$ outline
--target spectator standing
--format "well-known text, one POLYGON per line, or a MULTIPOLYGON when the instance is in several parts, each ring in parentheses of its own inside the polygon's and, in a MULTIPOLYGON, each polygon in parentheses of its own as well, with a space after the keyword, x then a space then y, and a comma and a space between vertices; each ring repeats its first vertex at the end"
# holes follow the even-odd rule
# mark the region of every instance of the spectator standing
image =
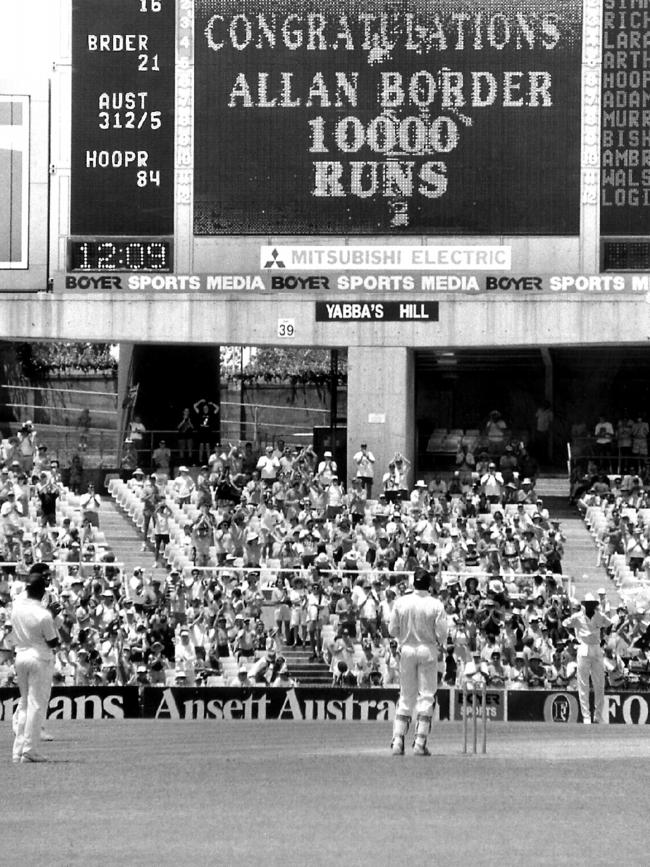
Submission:
POLYGON ((587 592, 582 601, 582 610, 563 620, 563 626, 573 631, 578 641, 577 656, 577 674, 579 698, 584 725, 592 722, 589 701, 590 678, 593 685, 594 697, 594 723, 603 723, 605 677, 604 666, 604 654, 601 645, 601 630, 612 626, 612 621, 598 610, 599 602, 593 594, 587 592))
POLYGON ((614 430, 612 424, 608 421, 604 415, 600 415, 594 430, 595 444, 595 452, 597 456, 603 459, 607 459, 611 457, 611 448, 614 437, 614 430))
POLYGON ((81 492, 83 477, 83 464, 80 455, 76 453, 71 457, 69 483, 70 489, 74 494, 79 495, 81 492))
POLYGON ((189 464, 193 459, 194 437, 196 429, 191 416, 190 407, 183 408, 181 420, 177 426, 178 439, 177 440, 179 461, 183 462, 187 458, 189 464))
POLYGON ((39 444, 34 455, 32 471, 35 475, 40 475, 40 472, 48 468, 50 459, 47 453, 47 445, 43 444, 39 444))
POLYGON ((99 511, 101 504, 101 500, 95 491, 94 485, 90 483, 85 494, 79 499, 82 515, 82 521, 89 521, 93 527, 99 528, 99 511))
POLYGON ((391 638, 385 651, 384 656, 384 673, 382 685, 385 687, 390 686, 399 686, 400 655, 396 639, 391 638))
POLYGON ((149 532, 149 528, 154 515, 157 503, 162 498, 162 494, 158 487, 156 474, 150 474, 144 482, 140 496, 142 504, 143 524, 143 537, 142 551, 147 550, 149 532))
POLYGON ((500 412, 496 410, 492 410, 489 414, 485 427, 485 432, 488 442, 488 447, 490 455, 500 455, 503 450, 503 446, 505 441, 505 433, 507 429, 507 425, 500 412))
POLYGON ((393 727, 392 755, 404 755, 404 740, 413 714, 417 713, 415 732, 414 754, 421 756, 431 755, 426 745, 432 721, 434 699, 437 688, 437 671, 438 649, 446 645, 448 627, 444 608, 440 600, 430 597, 431 575, 426 570, 416 569, 414 576, 414 593, 399 597, 392 611, 388 634, 397 639, 400 650, 400 694, 393 727))
POLYGON ((357 467, 356 474, 356 478, 360 480, 364 486, 366 491, 366 496, 369 500, 372 495, 372 489, 374 478, 374 471, 375 457, 369 449, 366 442, 360 444, 360 449, 353 455, 353 461, 357 467))
POLYGON ((190 503, 192 494, 195 489, 194 482, 187 466, 180 466, 178 471, 179 473, 173 484, 174 497, 179 506, 182 506, 190 503))
POLYGON ((323 454, 323 460, 319 462, 316 474, 316 479, 320 484, 324 486, 328 485, 337 474, 337 465, 330 450, 326 450, 323 454))
POLYGON ((40 506, 40 520, 43 527, 56 527, 56 504, 60 494, 59 486, 49 477, 47 473, 43 472, 40 476, 40 482, 36 488, 36 493, 40 506))
POLYGON ((648 436, 650 432, 650 427, 646 421, 644 421, 642 416, 639 416, 633 425, 632 432, 632 455, 639 459, 639 463, 638 470, 641 471, 646 461, 648 454, 648 436))
POLYGON ((37 434, 33 427, 32 421, 28 420, 22 426, 18 434, 18 448, 20 464, 25 473, 30 474, 32 470, 34 457, 36 450, 36 444, 37 434))
POLYGON ((129 424, 129 436, 138 454, 142 452, 144 444, 144 436, 146 432, 146 428, 139 415, 136 415, 129 424))
POLYGON ((251 442, 246 442, 244 446, 244 451, 242 457, 241 471, 247 476, 251 476, 257 466, 258 457, 254 451, 251 442))
POLYGON ((12 485, 11 489, 7 491, 7 498, 0 508, 0 528, 7 542, 11 544, 17 540, 23 530, 24 518, 21 506, 16 500, 15 492, 12 485))
POLYGON ((175 649, 175 667, 177 672, 182 672, 185 674, 188 686, 193 686, 195 679, 196 653, 194 646, 191 644, 189 638, 190 635, 188 627, 181 627, 175 649))
POLYGON ((171 451, 167 445, 166 440, 161 439, 157 447, 152 454, 152 462, 153 470, 156 474, 159 481, 166 482, 170 475, 171 459, 171 451))
POLYGON ((198 443, 198 459, 208 461, 210 456, 213 444, 216 438, 220 408, 217 403, 202 398, 194 404, 194 411, 197 415, 198 443))
POLYGON ((132 478, 133 472, 137 469, 138 461, 138 455, 137 450, 131 438, 127 437, 124 442, 122 452, 122 456, 120 462, 120 473, 122 481, 127 482, 132 478))
POLYGON ((629 472, 631 468, 632 447, 634 424, 633 419, 629 417, 627 411, 622 418, 618 420, 616 427, 616 438, 619 458, 621 464, 620 469, 624 472, 629 472))
POLYGON ((496 504, 500 502, 502 489, 504 481, 501 473, 497 471, 495 462, 490 462, 488 466, 488 471, 480 479, 481 488, 489 503, 496 504))
POLYGON ((549 400, 544 400, 537 408, 535 414, 535 424, 534 447, 535 456, 540 463, 546 463, 552 460, 552 436, 553 412, 549 400))
POLYGON ((267 445, 265 449, 265 453, 259 457, 255 468, 260 472, 260 477, 265 487, 270 488, 276 480, 280 469, 280 463, 277 457, 273 456, 273 446, 267 445))
POLYGON ((169 520, 171 515, 171 511, 165 501, 158 504, 154 516, 154 537, 155 541, 154 550, 154 568, 161 564, 163 555, 167 546, 170 541, 170 529, 169 520))
POLYGON ((409 460, 399 452, 396 452, 394 456, 395 468, 395 488, 397 501, 404 501, 408 499, 409 495, 409 484, 408 477, 411 464, 409 460))
POLYGON ((79 433, 79 442, 78 447, 80 451, 86 451, 88 447, 88 437, 91 424, 91 416, 88 408, 87 407, 82 410, 77 419, 76 428, 79 433))

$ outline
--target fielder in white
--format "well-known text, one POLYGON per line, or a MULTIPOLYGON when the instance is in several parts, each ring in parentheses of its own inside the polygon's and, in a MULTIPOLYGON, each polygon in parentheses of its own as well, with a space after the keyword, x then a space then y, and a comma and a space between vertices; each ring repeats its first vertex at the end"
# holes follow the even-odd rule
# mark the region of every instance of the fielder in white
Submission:
POLYGON ((401 689, 394 722, 391 749, 393 755, 404 755, 404 740, 412 718, 416 714, 415 733, 413 749, 415 755, 428 756, 427 740, 431 727, 435 697, 438 683, 438 660, 439 648, 445 646, 449 629, 443 603, 430 595, 431 574, 423 569, 417 569, 414 576, 414 592, 398 598, 391 613, 389 624, 389 634, 397 640, 400 647, 400 681, 401 689))
POLYGON ((48 760, 38 752, 41 738, 41 730, 45 717, 51 689, 54 660, 53 651, 59 644, 58 633, 51 613, 43 607, 41 601, 46 593, 47 579, 42 571, 33 571, 26 580, 26 592, 15 600, 12 607, 13 638, 16 654, 15 663, 16 677, 20 693, 15 736, 13 747, 13 763, 46 762, 48 760))
POLYGON ((565 627, 574 631, 579 643, 577 650, 577 678, 579 698, 584 724, 591 724, 591 715, 589 702, 590 678, 593 685, 594 695, 594 723, 603 723, 605 678, 604 665, 604 653, 601 644, 601 629, 612 626, 612 620, 598 610, 600 603, 592 593, 586 593, 581 603, 583 609, 562 621, 565 627))

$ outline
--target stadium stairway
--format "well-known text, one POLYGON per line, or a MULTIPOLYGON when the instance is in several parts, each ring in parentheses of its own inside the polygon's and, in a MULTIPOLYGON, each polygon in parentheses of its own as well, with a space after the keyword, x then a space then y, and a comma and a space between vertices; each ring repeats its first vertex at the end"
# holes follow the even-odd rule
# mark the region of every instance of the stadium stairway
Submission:
POLYGON ((299 685, 310 685, 327 686, 331 685, 332 678, 329 667, 326 663, 310 661, 311 651, 308 647, 296 649, 289 647, 282 648, 281 654, 286 660, 290 676, 297 681, 299 685))
POLYGON ((135 567, 140 567, 148 574, 167 574, 164 567, 154 567, 153 553, 151 549, 142 552, 142 535, 128 515, 122 511, 111 497, 102 497, 100 512, 100 528, 104 531, 107 543, 115 554, 116 561, 124 564, 124 575, 129 575, 135 567))
POLYGON ((545 495, 541 493, 542 499, 552 518, 561 521, 560 529, 566 538, 562 563, 563 573, 573 579, 574 595, 577 599, 582 599, 585 593, 590 592, 595 595, 597 590, 602 587, 607 591, 607 596, 611 605, 615 606, 620 603, 620 597, 615 585, 607 573, 605 566, 598 564, 598 551, 593 539, 588 530, 581 515, 575 506, 568 504, 568 496, 545 495))
MULTIPOLYGON (((166 575, 165 567, 154 567, 152 550, 142 551, 142 535, 128 515, 122 511, 111 497, 103 497, 100 512, 100 526, 105 534, 107 543, 115 555, 117 561, 124 564, 124 572, 128 576, 136 566, 143 568, 146 574, 155 574, 166 575)), ((318 662, 310 661, 311 651, 308 647, 295 649, 287 647, 280 651, 287 661, 290 676, 301 684, 318 685, 331 685, 331 675, 327 664, 318 662)))

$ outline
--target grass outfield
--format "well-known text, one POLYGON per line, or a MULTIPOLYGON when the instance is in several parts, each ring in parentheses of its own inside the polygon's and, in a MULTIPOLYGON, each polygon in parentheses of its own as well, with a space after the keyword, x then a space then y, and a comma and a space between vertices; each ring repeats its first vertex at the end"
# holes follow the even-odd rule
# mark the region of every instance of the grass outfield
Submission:
POLYGON ((4 744, 2 809, 0 815, 0 863, 4 865, 231 865, 438 865, 648 865, 647 827, 650 743, 646 727, 498 723, 489 728, 488 756, 461 755, 461 723, 438 723, 431 737, 432 758, 396 757, 389 755, 390 725, 377 723, 315 722, 183 722, 137 720, 94 722, 48 722, 56 742, 46 745, 51 764, 12 765, 10 723, 0 724, 4 744))

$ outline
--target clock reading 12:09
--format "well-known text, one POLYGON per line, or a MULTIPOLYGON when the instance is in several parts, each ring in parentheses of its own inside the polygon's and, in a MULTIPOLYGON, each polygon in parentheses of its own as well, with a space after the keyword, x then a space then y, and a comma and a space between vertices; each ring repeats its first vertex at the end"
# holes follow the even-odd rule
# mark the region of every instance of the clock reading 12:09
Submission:
POLYGON ((136 271, 141 272, 172 271, 172 248, 170 239, 116 239, 109 240, 89 239, 80 240, 70 239, 68 243, 68 271, 136 271))

